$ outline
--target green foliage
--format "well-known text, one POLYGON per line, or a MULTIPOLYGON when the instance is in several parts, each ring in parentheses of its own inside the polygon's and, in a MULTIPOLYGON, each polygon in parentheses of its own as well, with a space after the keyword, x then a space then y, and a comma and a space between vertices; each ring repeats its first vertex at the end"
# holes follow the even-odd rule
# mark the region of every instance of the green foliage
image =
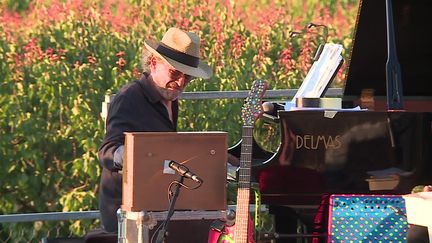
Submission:
MULTIPOLYGON (((341 43, 349 50, 356 7, 353 0, 329 1, 310 0, 306 1, 294 0, 288 6, 286 1, 260 1, 250 5, 248 1, 200 1, 196 0, 178 1, 121 0, 113 1, 54 1, 5 1, 0 4, 0 16, 3 20, 0 25, 0 160, 2 165, 0 195, 0 214, 57 211, 69 211, 97 209, 97 195, 100 172, 97 160, 97 149, 103 137, 104 125, 100 115, 102 102, 106 93, 114 93, 123 85, 140 76, 140 57, 145 39, 149 37, 160 38, 168 27, 176 26, 196 32, 202 37, 202 57, 213 66, 215 75, 209 81, 195 80, 186 91, 228 91, 249 89, 254 79, 266 79, 272 89, 298 88, 310 66, 312 53, 323 38, 319 32, 309 34, 297 39, 289 39, 289 31, 302 29, 305 24, 311 21, 328 25, 330 29, 329 41, 341 43), (18 11, 19 16, 10 11, 18 11)), ((240 112, 243 100, 227 99, 212 100, 181 100, 181 116, 179 122, 179 131, 206 131, 217 130, 228 131, 230 146, 239 140, 241 131, 240 112)), ((83 235, 91 223, 64 223, 74 235, 83 235)), ((44 233, 42 227, 30 227, 27 235, 40 235, 44 233)), ((343 84, 344 77, 342 71, 337 78, 336 86, 343 84)))
POLYGON ((4 1, 0 2, 0 6, 6 7, 8 9, 12 11, 21 12, 27 10, 31 1, 32 0, 2 0, 4 1))

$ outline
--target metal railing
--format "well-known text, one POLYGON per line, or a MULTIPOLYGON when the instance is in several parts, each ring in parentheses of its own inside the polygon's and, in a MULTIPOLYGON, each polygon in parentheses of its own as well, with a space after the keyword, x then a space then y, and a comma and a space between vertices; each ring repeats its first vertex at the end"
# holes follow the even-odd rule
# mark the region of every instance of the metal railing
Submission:
MULTIPOLYGON (((216 91, 194 92, 187 92, 183 93, 180 97, 182 99, 223 99, 242 98, 246 98, 250 90, 245 90, 243 91, 216 91)), ((296 93, 298 89, 282 89, 280 90, 267 90, 264 95, 264 98, 272 98, 289 97, 293 97, 296 93)), ((329 88, 326 93, 326 96, 342 96, 342 88, 329 88)))
POLYGON ((52 212, 36 213, 16 214, 4 215, 0 215, 0 223, 11 223, 24 222, 47 221, 54 221, 52 220, 59 221, 71 220, 92 219, 99 218, 100 213, 97 209, 92 211, 74 212, 52 212))
MULTIPOLYGON (((247 97, 249 90, 242 90, 240 91, 213 91, 191 92, 184 92, 180 97, 180 99, 189 100, 215 99, 243 99, 247 97)), ((264 95, 263 99, 285 98, 285 99, 294 97, 298 89, 282 89, 278 90, 267 90, 264 95)), ((106 95, 103 103, 102 101, 102 108, 101 117, 105 120, 106 116, 107 118, 108 107, 114 96, 115 95, 106 95)), ((331 97, 337 97, 342 96, 343 92, 342 88, 330 88, 325 92, 326 96, 331 97)))

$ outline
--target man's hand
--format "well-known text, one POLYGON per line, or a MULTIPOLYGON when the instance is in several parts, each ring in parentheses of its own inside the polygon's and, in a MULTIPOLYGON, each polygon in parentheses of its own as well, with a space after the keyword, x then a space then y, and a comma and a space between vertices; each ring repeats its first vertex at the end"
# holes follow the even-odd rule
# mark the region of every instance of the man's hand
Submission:
POLYGON ((123 161, 124 149, 124 145, 121 145, 115 150, 113 158, 113 166, 115 169, 122 170, 123 166, 123 161))
POLYGON ((424 192, 431 192, 432 190, 432 186, 430 185, 426 185, 428 186, 424 186, 423 191, 424 192))

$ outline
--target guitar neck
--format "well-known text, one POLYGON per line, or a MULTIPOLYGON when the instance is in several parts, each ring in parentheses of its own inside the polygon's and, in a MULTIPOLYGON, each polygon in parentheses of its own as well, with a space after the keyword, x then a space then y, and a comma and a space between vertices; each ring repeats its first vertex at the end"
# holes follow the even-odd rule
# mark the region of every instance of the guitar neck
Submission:
POLYGON ((241 152, 240 160, 239 179, 239 188, 244 188, 248 189, 250 188, 251 176, 251 171, 252 151, 253 127, 251 126, 243 126, 241 152))
POLYGON ((240 160, 239 179, 238 184, 237 197, 236 216, 235 239, 235 243, 246 243, 248 239, 248 227, 249 209, 249 205, 251 177, 251 170, 252 152, 253 126, 243 126, 242 135, 241 155, 240 160))

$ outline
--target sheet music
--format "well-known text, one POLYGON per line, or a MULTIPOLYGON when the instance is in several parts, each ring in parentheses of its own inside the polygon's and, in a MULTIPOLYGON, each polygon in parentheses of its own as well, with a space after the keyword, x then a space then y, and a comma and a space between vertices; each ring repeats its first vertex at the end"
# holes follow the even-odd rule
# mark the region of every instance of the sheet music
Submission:
POLYGON ((342 60, 341 51, 342 53, 342 45, 338 44, 330 43, 325 44, 322 52, 318 60, 314 62, 305 79, 299 89, 296 93, 292 100, 285 105, 285 110, 289 110, 293 107, 295 107, 295 102, 296 98, 300 97, 313 98, 319 98, 322 94, 330 81, 333 75, 336 71, 339 64, 342 60))
POLYGON ((311 68, 301 86, 296 94, 293 99, 300 97, 313 98, 317 98, 321 97, 322 93, 333 75, 339 64, 342 59, 341 53, 342 51, 342 45, 339 44, 327 43, 324 47, 322 52, 318 60, 314 62, 311 68))

